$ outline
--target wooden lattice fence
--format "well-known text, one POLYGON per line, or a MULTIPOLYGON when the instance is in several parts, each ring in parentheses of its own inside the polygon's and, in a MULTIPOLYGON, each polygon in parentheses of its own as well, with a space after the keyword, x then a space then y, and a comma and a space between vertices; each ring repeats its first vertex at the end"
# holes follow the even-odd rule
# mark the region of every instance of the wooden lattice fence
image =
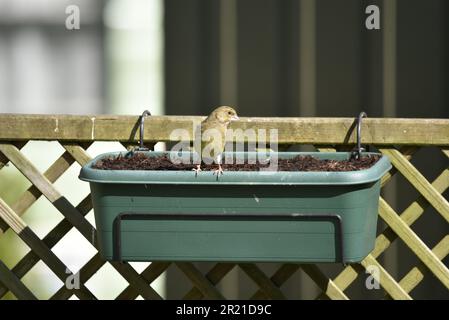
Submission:
MULTIPOLYGON (((257 264, 216 263, 208 272, 202 273, 192 262, 153 262, 140 274, 129 263, 110 263, 128 282, 128 286, 118 295, 116 299, 134 299, 140 295, 146 299, 161 299, 159 293, 150 285, 173 264, 183 272, 192 283, 192 289, 184 294, 186 299, 225 298, 216 285, 234 268, 238 267, 257 284, 258 290, 247 298, 266 299, 283 299, 282 286, 301 268, 318 286, 323 292, 316 298, 349 299, 346 290, 370 266, 377 266, 381 277, 380 284, 388 297, 395 299, 411 299, 411 293, 417 285, 427 277, 435 277, 449 290, 449 269, 442 261, 449 252, 449 235, 444 236, 433 248, 429 248, 410 226, 421 217, 427 207, 431 206, 449 223, 449 203, 442 195, 449 186, 449 168, 444 169, 433 181, 428 181, 411 162, 411 158, 420 147, 429 146, 438 147, 445 156, 449 158, 449 120, 437 119, 365 119, 363 125, 363 143, 375 147, 390 158, 394 168, 382 178, 382 186, 386 185, 394 175, 400 174, 419 192, 419 196, 402 212, 398 213, 381 197, 378 213, 387 226, 377 237, 374 251, 359 264, 344 265, 337 276, 330 278, 318 266, 311 264, 283 264, 272 274, 265 274, 257 264), (421 262, 400 279, 396 279, 381 265, 379 258, 394 241, 402 241, 421 262)), ((50 116, 28 115, 0 115, 0 171, 9 161, 33 184, 13 203, 7 203, 0 198, 0 241, 4 241, 1 234, 11 228, 31 250, 11 270, 0 260, 0 298, 10 291, 19 299, 36 299, 35 295, 20 281, 41 259, 64 284, 67 277, 67 266, 51 250, 73 227, 96 247, 96 235, 94 227, 84 218, 92 208, 90 196, 75 205, 56 189, 54 184, 74 162, 84 165, 90 158, 86 150, 94 141, 118 141, 127 146, 135 144, 138 138, 137 125, 139 117, 127 116, 50 116), (42 196, 45 197, 66 217, 41 239, 20 217, 42 196), (58 141, 66 151, 44 172, 40 172, 20 150, 27 142, 33 140, 58 141)), ((351 148, 355 143, 354 118, 244 118, 233 126, 243 128, 253 128, 278 129, 280 145, 304 144, 313 145, 321 152, 351 148)), ((168 142, 173 129, 180 128, 192 131, 192 122, 201 121, 201 117, 154 116, 146 120, 145 141, 149 144, 161 141, 168 142)), ((81 299, 96 299, 95 295, 84 285, 105 263, 97 252, 79 271, 81 284, 80 290, 70 290, 63 285, 51 298, 56 299, 67 299, 74 295, 81 299)))

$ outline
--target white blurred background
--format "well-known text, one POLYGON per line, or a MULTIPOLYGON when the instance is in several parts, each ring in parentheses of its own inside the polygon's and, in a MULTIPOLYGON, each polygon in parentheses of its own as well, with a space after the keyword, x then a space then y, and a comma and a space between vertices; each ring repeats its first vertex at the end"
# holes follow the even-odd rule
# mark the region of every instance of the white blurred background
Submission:
MULTIPOLYGON (((0 0, 0 113, 63 114, 140 114, 147 108, 154 114, 163 114, 163 0, 107 0, 0 0), (65 13, 68 5, 77 5, 80 12, 80 30, 70 30, 66 29, 66 20, 71 12, 65 13)), ((72 271, 76 272, 97 252, 77 231, 73 229, 52 249, 72 271)), ((24 221, 42 238, 64 217, 42 196, 24 215, 24 221)), ((128 284, 108 263, 85 284, 100 299, 114 299, 128 284)), ((40 262, 22 279, 39 299, 49 299, 63 284, 44 263, 40 262)), ((22 151, 42 173, 65 151, 57 142, 29 142, 22 151)), ((12 164, 0 171, 0 196, 10 205, 31 185, 12 164)), ((77 179, 80 168, 79 164, 74 164, 54 185, 76 206, 89 192, 88 184, 77 179)), ((9 229, 5 234, 0 234, 0 259, 11 269, 30 249, 9 229)), ((122 145, 111 143, 95 143, 87 150, 92 157, 107 151, 123 149, 122 145)), ((164 278, 160 277, 153 287, 164 297, 164 278)), ((147 263, 132 263, 139 272, 146 267, 147 263)), ((86 217, 94 225, 93 211, 86 217)), ((11 293, 2 299, 15 299, 11 293)))

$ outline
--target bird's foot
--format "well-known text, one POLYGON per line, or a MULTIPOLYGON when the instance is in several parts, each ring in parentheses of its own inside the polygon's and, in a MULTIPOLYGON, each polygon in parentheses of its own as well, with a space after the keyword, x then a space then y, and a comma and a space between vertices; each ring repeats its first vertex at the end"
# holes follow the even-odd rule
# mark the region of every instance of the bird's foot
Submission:
POLYGON ((223 170, 220 164, 218 168, 219 169, 214 170, 214 173, 212 174, 217 175, 217 179, 218 179, 219 175, 223 175, 223 170))
POLYGON ((192 169, 192 171, 195 171, 195 178, 197 176, 200 171, 202 171, 199 164, 198 166, 197 164, 197 167, 192 169))

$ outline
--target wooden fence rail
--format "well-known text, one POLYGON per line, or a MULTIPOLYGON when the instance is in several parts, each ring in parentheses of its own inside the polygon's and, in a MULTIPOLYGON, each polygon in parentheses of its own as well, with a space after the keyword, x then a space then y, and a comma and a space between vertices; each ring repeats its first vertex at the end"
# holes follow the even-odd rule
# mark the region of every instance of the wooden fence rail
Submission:
MULTIPOLYGON (((216 285, 234 268, 239 268, 259 287, 249 299, 285 299, 282 286, 300 269, 311 278, 322 292, 316 298, 325 299, 349 299, 347 289, 372 266, 378 267, 381 279, 380 284, 387 298, 400 299, 412 299, 415 287, 427 277, 434 277, 449 290, 449 269, 442 261, 449 253, 449 233, 430 249, 411 227, 423 214, 428 207, 432 207, 449 224, 449 203, 443 195, 449 186, 449 167, 443 170, 433 181, 429 181, 412 163, 413 156, 419 148, 430 146, 439 148, 444 156, 449 159, 449 119, 388 119, 368 118, 363 121, 363 143, 371 145, 390 158, 394 168, 382 178, 382 186, 386 185, 394 175, 401 174, 420 195, 399 214, 381 197, 378 215, 388 226, 378 234, 374 251, 360 263, 342 266, 338 275, 330 278, 318 265, 284 264, 269 276, 256 264, 217 263, 206 273, 201 272, 194 263, 186 262, 154 262, 140 273, 127 263, 112 263, 104 261, 97 252, 79 271, 81 283, 80 290, 72 290, 63 285, 50 299, 67 299, 74 295, 81 299, 94 299, 98 298, 84 285, 107 262, 128 281, 128 286, 118 295, 116 299, 134 299, 139 295, 146 299, 161 299, 160 294, 150 285, 173 265, 184 273, 194 286, 184 295, 184 299, 221 299, 225 298, 216 285), (401 279, 395 279, 380 262, 379 257, 386 252, 394 241, 402 241, 420 261, 401 279)), ((31 250, 14 267, 8 268, 0 259, 0 298, 11 292, 19 299, 35 299, 36 295, 20 281, 40 260, 46 264, 63 283, 71 271, 51 250, 73 227, 95 247, 96 243, 95 228, 84 218, 92 208, 90 195, 77 204, 72 204, 53 184, 76 162, 83 166, 91 158, 85 150, 96 141, 119 141, 124 145, 135 144, 139 137, 137 116, 79 116, 2 114, 0 118, 0 170, 8 163, 12 163, 32 185, 13 203, 7 203, 0 197, 0 241, 5 241, 3 233, 10 228, 31 250), (43 195, 65 217, 41 240, 21 217, 43 195), (66 151, 44 172, 40 172, 20 150, 27 142, 35 140, 58 141, 66 151)), ((319 151, 348 150, 355 142, 355 120, 351 118, 244 118, 233 124, 233 129, 278 129, 279 144, 291 145, 298 144, 314 145, 319 151)), ((189 134, 204 117, 152 116, 145 121, 145 141, 151 143, 172 141, 171 132, 175 129, 185 129, 189 134)))

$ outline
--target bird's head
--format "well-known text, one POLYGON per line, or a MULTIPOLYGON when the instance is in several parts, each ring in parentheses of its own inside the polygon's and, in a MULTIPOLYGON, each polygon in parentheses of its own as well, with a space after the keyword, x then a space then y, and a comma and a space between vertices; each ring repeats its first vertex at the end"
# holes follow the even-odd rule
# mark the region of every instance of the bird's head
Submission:
POLYGON ((236 112, 232 107, 226 106, 221 106, 213 111, 211 114, 212 118, 214 118, 223 124, 228 124, 232 121, 240 119, 239 118, 236 112))

